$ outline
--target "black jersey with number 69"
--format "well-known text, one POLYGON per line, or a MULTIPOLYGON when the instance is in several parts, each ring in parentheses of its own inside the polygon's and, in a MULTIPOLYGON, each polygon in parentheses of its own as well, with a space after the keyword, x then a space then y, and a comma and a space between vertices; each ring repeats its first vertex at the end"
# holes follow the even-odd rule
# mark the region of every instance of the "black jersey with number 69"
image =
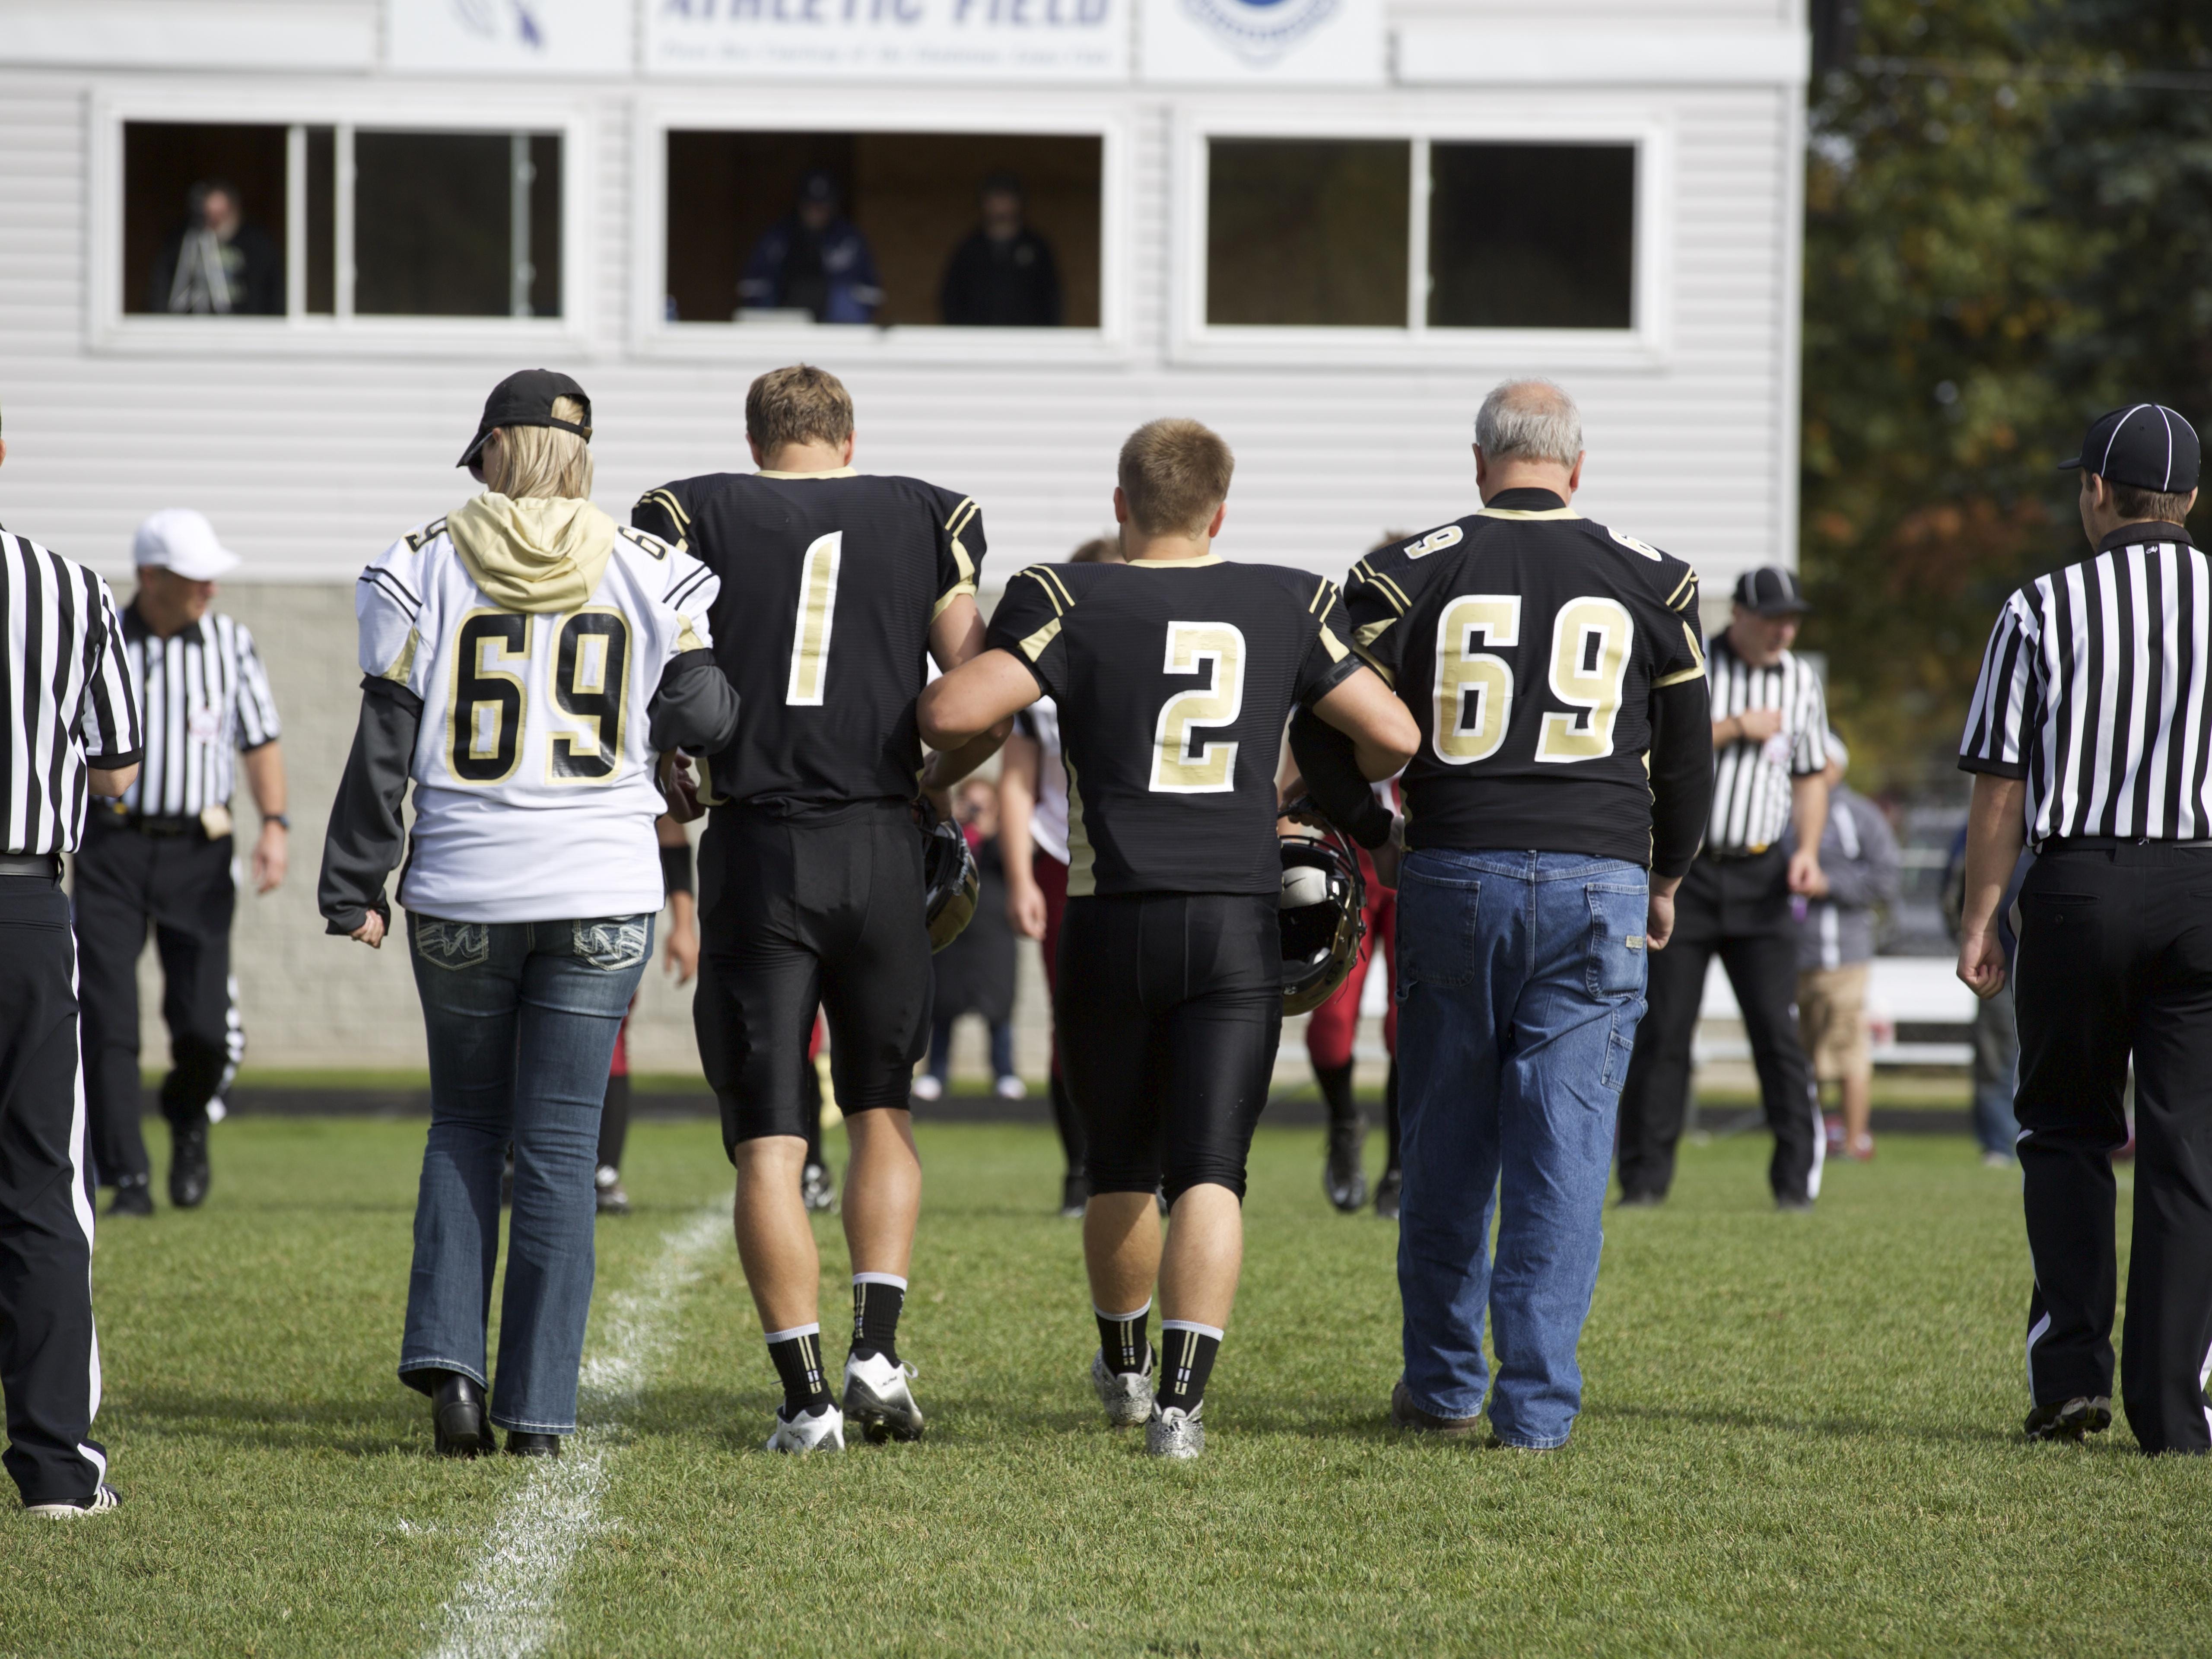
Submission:
POLYGON ((1389 679, 1417 718, 1423 741, 1404 776, 1409 847, 1572 851, 1653 866, 1662 875, 1681 874, 1695 853, 1711 792, 1711 757, 1694 569, 1680 560, 1574 513, 1547 491, 1504 491, 1481 511, 1376 551, 1355 566, 1346 591, 1357 647, 1389 679), (1665 757, 1646 759, 1662 724, 1669 738, 1665 757), (1662 798, 1655 847, 1655 786, 1662 798))
POLYGON ((823 473, 713 474, 678 481, 649 492, 633 507, 632 524, 683 548, 721 577, 721 594, 713 615, 719 664, 739 694, 738 730, 730 747, 704 763, 702 798, 713 803, 743 801, 782 811, 914 794, 922 759, 914 703, 925 682, 928 627, 957 597, 973 594, 986 546, 979 509, 971 499, 916 479, 840 471, 823 473))
POLYGON ((1274 782, 1283 732, 1294 704, 1311 705, 1358 669, 1338 588, 1322 578, 1278 567, 1228 562, 1212 556, 1197 560, 1034 566, 1016 574, 992 616, 988 643, 1019 659, 1057 705, 1068 783, 1070 896, 1156 892, 1273 895, 1280 890, 1274 782))

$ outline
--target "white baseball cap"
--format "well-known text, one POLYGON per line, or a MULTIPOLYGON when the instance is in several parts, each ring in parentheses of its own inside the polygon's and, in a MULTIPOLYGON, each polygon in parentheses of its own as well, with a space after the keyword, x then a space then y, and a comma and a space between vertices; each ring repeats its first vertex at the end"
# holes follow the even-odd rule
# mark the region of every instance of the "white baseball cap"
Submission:
POLYGON ((161 566, 190 580, 213 580, 235 569, 242 561, 222 545, 206 516, 190 508, 172 508, 155 513, 140 526, 134 537, 133 556, 137 567, 161 566))

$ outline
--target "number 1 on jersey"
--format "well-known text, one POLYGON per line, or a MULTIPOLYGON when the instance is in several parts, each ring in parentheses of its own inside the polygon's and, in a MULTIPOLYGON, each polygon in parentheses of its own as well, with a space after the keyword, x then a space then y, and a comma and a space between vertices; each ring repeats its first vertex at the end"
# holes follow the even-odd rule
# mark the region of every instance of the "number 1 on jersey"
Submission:
POLYGON ((831 532, 814 540, 803 556, 787 695, 787 705, 817 707, 823 705, 837 585, 841 571, 842 532, 831 532))
POLYGON ((1238 745, 1236 741, 1200 742, 1194 755, 1190 745, 1194 729, 1232 726, 1241 714, 1245 641, 1241 630, 1229 623, 1174 622, 1168 624, 1164 672, 1175 676, 1211 672, 1211 685, 1176 693, 1164 702, 1158 719, 1150 790, 1163 793, 1228 793, 1235 788, 1234 768, 1238 745))

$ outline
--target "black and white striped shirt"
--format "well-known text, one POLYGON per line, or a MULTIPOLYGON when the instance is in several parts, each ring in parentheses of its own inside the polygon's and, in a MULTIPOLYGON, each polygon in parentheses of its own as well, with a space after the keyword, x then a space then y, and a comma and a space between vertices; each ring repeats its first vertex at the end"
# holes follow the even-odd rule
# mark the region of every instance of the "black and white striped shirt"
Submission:
POLYGON ((124 613, 124 635, 144 702, 145 757, 141 777, 123 802, 127 811, 150 817, 188 817, 229 802, 235 787, 235 755, 278 738, 281 729, 266 674, 246 627, 230 617, 211 613, 166 640, 151 632, 134 604, 124 613))
POLYGON ((2028 583, 2007 601, 1990 639, 1960 746, 1960 768, 2027 781, 2026 834, 2033 844, 2054 837, 2091 836, 2138 840, 2212 839, 2212 717, 2206 708, 2212 681, 2212 562, 2177 526, 2137 524, 2112 532, 2092 557, 2028 583))
POLYGON ((0 823, 0 853, 30 854, 73 851, 78 844, 86 817, 89 769, 117 769, 139 761, 142 742, 137 698, 112 595, 98 575, 22 537, 0 531, 0 639, 5 639, 7 674, 0 687, 0 776, 4 776, 4 823, 0 823))
POLYGON ((1826 766, 1825 700, 1821 683, 1808 664, 1787 650, 1771 668, 1754 668, 1733 652, 1724 631, 1711 639, 1706 658, 1714 722, 1756 709, 1778 709, 1784 717, 1779 732, 1763 744, 1742 738, 1720 750, 1716 757, 1715 786, 1705 836, 1706 850, 1731 854, 1760 851, 1779 841, 1791 823, 1792 779, 1823 772, 1826 766))

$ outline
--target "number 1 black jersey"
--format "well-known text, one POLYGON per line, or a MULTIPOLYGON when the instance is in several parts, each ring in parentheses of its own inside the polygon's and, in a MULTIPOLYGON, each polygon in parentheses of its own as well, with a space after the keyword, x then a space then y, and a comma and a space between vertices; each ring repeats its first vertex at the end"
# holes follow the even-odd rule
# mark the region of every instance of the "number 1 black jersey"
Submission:
POLYGON ((1283 732, 1294 703, 1311 705, 1358 668, 1338 589, 1324 579, 1285 568, 1207 558, 1196 560, 1034 566, 1015 575, 991 618, 988 644, 1016 655, 1056 702, 1068 780, 1069 896, 1176 892, 1273 896, 1280 890, 1274 780, 1283 732))
POLYGON ((702 798, 715 803, 744 801, 781 811, 914 794, 922 760, 914 704, 925 682, 928 625, 957 597, 973 594, 985 547, 980 512, 973 500, 913 478, 857 474, 847 469, 824 473, 709 474, 649 491, 633 508, 632 524, 687 550, 721 578, 721 595, 713 613, 719 665, 740 695, 738 727, 731 746, 704 763, 702 798))
POLYGON ((1354 567, 1346 597, 1358 647, 1393 684, 1417 718, 1423 741, 1404 776, 1409 847, 1565 851, 1654 863, 1654 771, 1648 763, 1661 696, 1677 686, 1692 690, 1668 728, 1703 769, 1703 794, 1667 775, 1669 809, 1658 863, 1662 875, 1686 870, 1704 821, 1711 771, 1695 573, 1686 562, 1574 514, 1547 491, 1504 491, 1484 510, 1374 553, 1354 567), (1679 820, 1691 818, 1685 847, 1679 820))

